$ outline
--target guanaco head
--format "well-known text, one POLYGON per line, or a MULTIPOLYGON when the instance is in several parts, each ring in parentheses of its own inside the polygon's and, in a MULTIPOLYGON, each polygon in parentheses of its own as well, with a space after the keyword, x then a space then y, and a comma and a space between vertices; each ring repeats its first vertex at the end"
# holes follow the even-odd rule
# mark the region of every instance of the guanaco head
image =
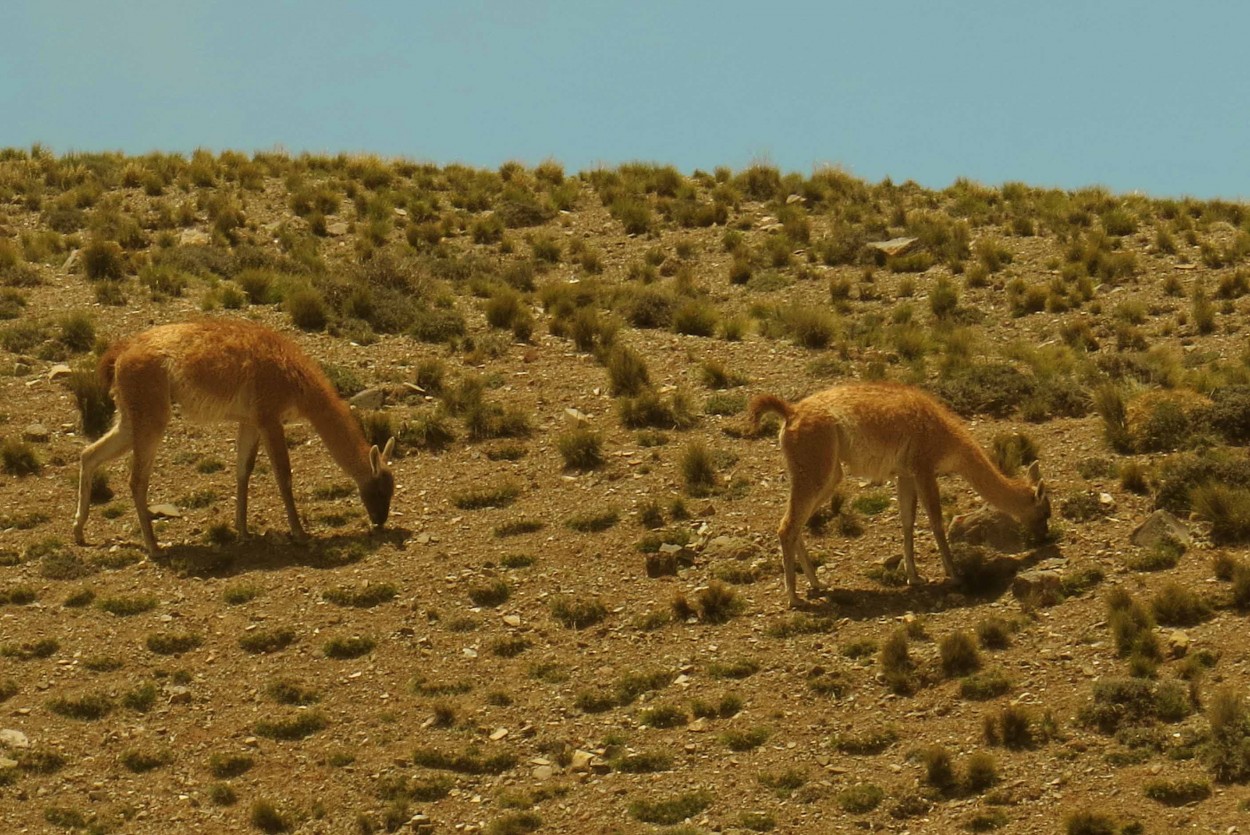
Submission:
POLYGON ((394 491, 394 477, 388 465, 396 440, 392 437, 381 451, 375 444, 371 448, 369 454, 371 469, 371 477, 359 484, 362 501, 369 516, 375 527, 381 529, 387 520, 394 491))
POLYGON ((1040 540, 1048 534, 1048 523, 1051 513, 1051 507, 1048 492, 1044 481, 1041 476, 1039 464, 1036 460, 1029 465, 1026 476, 1033 490, 1033 501, 1029 510, 1020 521, 1031 536, 1040 540))

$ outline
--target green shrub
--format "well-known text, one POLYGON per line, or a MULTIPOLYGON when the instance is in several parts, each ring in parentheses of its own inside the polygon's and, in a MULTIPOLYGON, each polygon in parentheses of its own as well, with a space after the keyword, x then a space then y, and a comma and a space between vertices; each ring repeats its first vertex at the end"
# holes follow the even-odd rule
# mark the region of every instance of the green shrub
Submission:
POLYGON ((554 618, 567 628, 583 629, 601 622, 607 615, 607 607, 597 599, 575 597, 568 595, 557 595, 551 600, 550 609, 554 618))
POLYGON ((250 770, 254 764, 254 760, 252 756, 245 754, 233 754, 213 753, 208 760, 208 771, 215 777, 219 779, 228 779, 240 776, 250 770))
POLYGON ((557 443, 566 468, 585 471, 597 469, 605 463, 602 447, 603 442, 600 433, 587 427, 580 426, 561 435, 557 443))
POLYGON ((879 787, 873 784, 860 783, 841 790, 836 796, 836 801, 842 810, 851 814, 865 814, 875 809, 884 798, 884 791, 879 787))
POLYGON ((249 814, 249 820, 252 826, 269 835, 291 832, 295 825, 290 813, 279 810, 271 801, 264 799, 257 799, 251 806, 249 814))
POLYGON ((326 728, 329 722, 322 714, 314 710, 302 710, 279 718, 258 720, 252 728, 256 735, 271 739, 285 741, 295 741, 304 739, 326 728))
POLYGON ((476 606, 489 607, 497 607, 507 601, 511 592, 507 582, 499 577, 495 579, 483 581, 470 586, 467 593, 470 599, 476 606))
POLYGON ((883 644, 880 653, 880 661, 886 684, 892 691, 901 695, 907 695, 915 691, 918 686, 915 664, 910 657, 906 633, 902 629, 894 631, 883 644))
POLYGON ((712 453, 702 441, 694 440, 687 444, 682 454, 680 465, 686 491, 692 496, 705 496, 710 494, 717 485, 717 475, 712 453))
POLYGON ((894 727, 888 726, 870 727, 861 730, 836 735, 833 739, 833 745, 841 753, 856 756, 874 756, 883 752, 895 744, 899 738, 898 730, 894 727))
POLYGON ((302 330, 311 331, 319 331, 324 330, 329 321, 329 310, 324 298, 318 290, 310 287, 300 287, 287 293, 284 301, 286 309, 293 323, 302 330))
POLYGON ((90 439, 96 439, 109 429, 115 412, 115 406, 106 386, 93 369, 80 369, 73 372, 67 380, 68 388, 74 396, 82 423, 84 434, 90 439))
POLYGON ((521 490, 520 486, 514 482, 505 480, 491 485, 486 485, 469 489, 453 495, 453 502, 459 509, 470 510, 488 508, 500 508, 510 506, 520 494, 521 490))
POLYGON ((966 675, 976 671, 981 665, 981 660, 977 649, 975 640, 967 632, 953 632, 943 637, 939 644, 940 658, 943 671, 948 677, 953 677, 966 675))
POLYGON ((372 638, 365 636, 352 636, 344 638, 334 638, 327 641, 323 647, 325 657, 343 660, 354 659, 368 654, 373 651, 376 643, 372 638))
POLYGON ((38 474, 42 469, 42 463, 33 446, 17 437, 9 437, 0 442, 0 463, 5 473, 17 476, 24 476, 38 474))
POLYGON ((658 800, 634 800, 627 805, 631 816, 641 822, 664 826, 670 826, 678 824, 701 813, 712 804, 712 796, 708 791, 701 790, 658 800))
POLYGON ((575 514, 567 519, 565 523, 568 528, 582 533, 595 533, 604 531, 612 527, 619 521, 620 515, 618 510, 612 506, 598 510, 590 510, 575 514))
POLYGON ((1160 587, 1153 598, 1151 605, 1154 614, 1159 623, 1166 626, 1192 626, 1202 622, 1211 616, 1211 607, 1204 599, 1194 592, 1176 582, 1169 582, 1160 587))
POLYGON ((296 636, 294 630, 288 627, 277 627, 269 629, 258 629, 245 633, 238 641, 240 648, 249 653, 258 654, 266 654, 280 651, 294 642, 296 636))
POLYGON ((339 606, 359 608, 371 608, 394 599, 398 593, 398 588, 392 583, 387 582, 373 583, 366 583, 359 586, 340 586, 323 591, 322 598, 339 606))
POLYGON ((960 685, 960 693, 963 698, 980 701, 992 699, 1010 692, 1012 683, 1000 669, 992 669, 974 673, 961 680, 960 685))
POLYGON ((199 647, 203 641, 202 636, 188 632, 149 633, 144 643, 151 652, 162 655, 180 655, 199 647))
POLYGON ((122 249, 115 241, 93 238, 82 250, 81 254, 84 271, 87 277, 93 281, 110 279, 115 280, 120 279, 124 272, 124 257, 122 249))
POLYGON ((1184 806, 1199 802, 1208 798, 1211 793, 1210 785, 1207 781, 1194 779, 1155 779, 1147 782, 1143 788, 1144 795, 1148 798, 1168 806, 1184 806))

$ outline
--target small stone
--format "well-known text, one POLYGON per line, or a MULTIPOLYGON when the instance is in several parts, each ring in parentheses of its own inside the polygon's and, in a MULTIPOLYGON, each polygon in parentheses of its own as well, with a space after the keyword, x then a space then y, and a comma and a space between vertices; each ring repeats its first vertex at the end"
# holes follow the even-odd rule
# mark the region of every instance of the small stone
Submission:
POLYGON ((208 245, 211 241, 211 236, 206 232, 196 229, 185 229, 180 234, 179 239, 179 243, 184 246, 199 245, 208 245))
POLYGON ((0 756, 0 770, 4 770, 18 767, 18 762, 15 760, 0 756))
POLYGON ((1173 630, 1168 637, 1168 645, 1169 655, 1173 658, 1181 658, 1187 655, 1189 650, 1191 641, 1189 636, 1183 630, 1173 630))
POLYGON ((554 776, 554 768, 549 765, 543 765, 535 767, 531 775, 536 779, 544 781, 550 779, 554 776))
POLYGON ((964 542, 974 545, 983 545, 1003 553, 1013 554, 1028 550, 1022 527, 1011 516, 987 505, 969 513, 956 516, 952 521, 948 531, 948 537, 953 542, 964 542))
POLYGON ((30 743, 28 737, 20 731, 11 729, 2 729, 0 732, 0 743, 10 748, 16 748, 25 749, 30 747, 30 743))
POLYGON ((1172 514, 1165 510, 1157 510, 1134 529, 1130 537, 1131 542, 1139 547, 1150 548, 1163 544, 1168 539, 1187 547, 1193 542, 1186 526, 1172 514))
POLYGON ((489 736, 489 739, 493 741, 498 741, 509 735, 509 729, 501 727, 492 732, 489 736))
POLYGON ((190 704, 192 700, 190 688, 179 685, 170 685, 165 687, 165 692, 169 700, 170 704, 179 705, 190 704))
POLYGON ((746 560, 754 557, 759 553, 759 548, 753 541, 744 538, 722 535, 712 538, 704 547, 703 552, 706 557, 717 559, 721 558, 739 560, 746 560))
POLYGON ((888 256, 893 256, 902 254, 908 251, 918 242, 918 238, 910 237, 898 237, 887 240, 871 242, 867 244, 868 247, 881 252, 888 256))
POLYGON ((343 221, 337 221, 326 225, 326 232, 328 236, 337 237, 347 234, 349 227, 347 223, 343 221))
POLYGON ((181 518, 183 515, 177 506, 170 504, 158 504, 149 506, 149 511, 155 518, 181 518))
POLYGON ((68 364, 56 364, 48 371, 48 381, 56 381, 71 376, 72 370, 68 364))
POLYGON ((29 442, 38 443, 42 443, 47 442, 50 438, 50 431, 43 425, 39 423, 32 423, 24 428, 22 434, 23 439, 29 442))
POLYGON ((502 619, 505 624, 512 627, 519 627, 522 622, 520 616, 514 614, 504 615, 502 619))
POLYGON ((1044 569, 1024 572, 1017 575, 1012 582, 1012 594, 1018 599, 1032 599, 1044 602, 1054 602, 1062 598, 1062 576, 1060 572, 1055 570, 1044 569))
POLYGON ((429 835, 434 832, 434 825, 430 818, 423 814, 415 814, 409 821, 407 825, 411 831, 420 835, 429 835))
POLYGON ((364 410, 376 410, 381 408, 385 404, 387 396, 387 389, 382 386, 375 386, 364 390, 350 398, 349 402, 351 406, 364 410))
POLYGON ((571 770, 575 772, 583 772, 589 770, 591 762, 595 759, 595 755, 590 752, 582 750, 576 750, 572 756, 570 766, 571 770))

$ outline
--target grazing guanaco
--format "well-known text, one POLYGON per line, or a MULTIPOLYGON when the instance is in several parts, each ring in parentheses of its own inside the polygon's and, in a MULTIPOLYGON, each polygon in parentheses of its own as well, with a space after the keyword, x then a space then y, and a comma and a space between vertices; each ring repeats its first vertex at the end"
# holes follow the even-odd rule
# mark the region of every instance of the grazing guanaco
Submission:
POLYGON ((913 387, 887 383, 851 383, 833 387, 792 404, 774 395, 758 395, 749 405, 749 417, 756 430, 763 413, 774 412, 784 417, 780 440, 790 480, 789 504, 779 526, 786 589, 791 606, 797 606, 795 557, 815 592, 821 588, 802 540, 803 527, 816 508, 828 502, 845 473, 881 484, 893 477, 897 484, 906 577, 910 584, 922 582, 915 569, 913 544, 917 497, 927 513, 947 576, 957 576, 944 530, 937 475, 957 472, 992 505, 1014 517, 1034 536, 1045 536, 1050 512, 1049 498, 1036 461, 1031 464, 1024 479, 1009 479, 996 468, 959 418, 931 396, 913 387))
POLYGON ((212 319, 154 327, 115 342, 102 356, 97 371, 117 402, 118 419, 109 432, 85 448, 81 456, 78 504, 74 524, 74 539, 82 545, 89 510, 92 477, 99 466, 133 449, 130 486, 146 548, 154 556, 159 550, 146 497, 157 448, 169 422, 173 404, 178 404, 187 419, 198 422, 234 421, 238 423, 236 528, 240 537, 247 537, 247 493, 259 445, 263 442, 275 475, 293 538, 306 539, 292 493, 290 463, 282 423, 299 417, 311 422, 337 464, 357 483, 366 510, 374 526, 380 529, 387 520, 395 484, 388 464, 395 440, 390 438, 383 450, 368 444, 360 426, 319 367, 292 340, 262 325, 238 319, 212 319))

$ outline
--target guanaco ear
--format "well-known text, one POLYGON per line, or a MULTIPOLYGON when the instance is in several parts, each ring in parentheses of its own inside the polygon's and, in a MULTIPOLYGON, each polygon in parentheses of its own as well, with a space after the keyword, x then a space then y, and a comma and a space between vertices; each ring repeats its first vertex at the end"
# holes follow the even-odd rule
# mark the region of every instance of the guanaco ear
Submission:
POLYGON ((389 464, 391 461, 395 444, 395 437, 392 436, 387 442, 381 454, 382 459, 384 463, 389 464))
POLYGON ((1027 476, 1031 484, 1037 485, 1042 483, 1042 479, 1040 471, 1040 466, 1038 460, 1033 460, 1027 469, 1027 476))
POLYGON ((369 453, 369 458, 372 474, 376 478, 389 461, 394 445, 394 436, 387 443, 384 450, 380 451, 377 445, 372 446, 369 453))

